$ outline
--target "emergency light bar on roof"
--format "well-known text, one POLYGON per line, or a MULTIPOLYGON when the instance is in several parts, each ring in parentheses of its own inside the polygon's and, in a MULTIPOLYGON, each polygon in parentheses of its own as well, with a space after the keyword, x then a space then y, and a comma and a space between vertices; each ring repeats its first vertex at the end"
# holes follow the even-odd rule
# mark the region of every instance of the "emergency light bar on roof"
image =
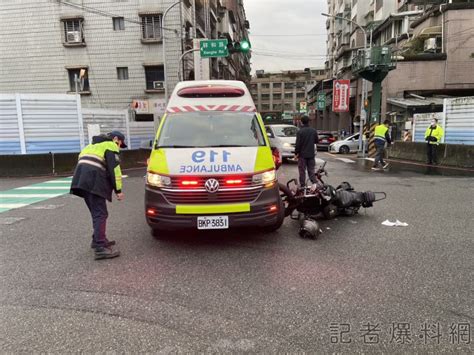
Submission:
POLYGON ((256 112, 256 108, 252 106, 244 105, 186 105, 180 106, 168 107, 167 112, 171 113, 190 112, 216 111, 239 112, 256 112))
POLYGON ((199 98, 222 97, 240 97, 244 96, 245 92, 243 89, 235 87, 227 86, 215 86, 210 85, 206 86, 200 86, 184 88, 178 91, 177 95, 180 97, 191 98, 199 98))

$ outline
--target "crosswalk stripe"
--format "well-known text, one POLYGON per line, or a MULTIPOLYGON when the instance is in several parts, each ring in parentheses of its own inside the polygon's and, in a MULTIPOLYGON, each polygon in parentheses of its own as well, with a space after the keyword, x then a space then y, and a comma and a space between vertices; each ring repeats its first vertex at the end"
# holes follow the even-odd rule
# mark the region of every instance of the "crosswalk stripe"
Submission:
POLYGON ((0 209, 12 209, 24 207, 28 205, 29 204, 19 203, 0 203, 0 209))
POLYGON ((57 197, 63 195, 63 193, 43 194, 14 194, 4 193, 0 193, 0 198, 4 199, 5 198, 27 198, 25 199, 32 198, 52 198, 57 197))
POLYGON ((51 181, 45 181, 44 184, 71 184, 71 180, 59 180, 57 181, 53 180, 51 181))
POLYGON ((336 159, 341 161, 345 163, 355 163, 355 161, 351 159, 345 158, 336 158, 336 159))
POLYGON ((60 186, 56 187, 48 186, 23 186, 25 187, 21 187, 14 189, 17 190, 70 190, 70 186, 60 186))
POLYGON ((24 186, 4 191, 0 191, 0 213, 6 212, 10 210, 24 207, 64 195, 70 191, 71 178, 61 178, 56 180, 51 180, 38 183, 28 186, 24 186))

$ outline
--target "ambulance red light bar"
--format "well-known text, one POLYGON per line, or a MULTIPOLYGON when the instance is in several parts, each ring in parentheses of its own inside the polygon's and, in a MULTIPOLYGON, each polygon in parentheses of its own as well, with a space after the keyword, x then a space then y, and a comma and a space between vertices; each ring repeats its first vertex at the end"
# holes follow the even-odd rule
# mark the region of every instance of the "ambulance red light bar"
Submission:
POLYGON ((245 95, 245 91, 240 88, 229 86, 200 86, 184 88, 178 91, 178 96, 188 98, 198 98, 221 97, 241 97, 245 95))

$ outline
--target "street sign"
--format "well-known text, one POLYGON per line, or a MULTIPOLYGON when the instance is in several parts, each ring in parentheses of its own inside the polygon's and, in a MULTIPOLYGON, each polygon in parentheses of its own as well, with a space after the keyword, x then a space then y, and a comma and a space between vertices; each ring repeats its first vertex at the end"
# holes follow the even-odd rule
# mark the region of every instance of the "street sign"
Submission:
POLYGON ((320 111, 324 111, 326 106, 326 95, 324 92, 320 92, 319 94, 318 92, 317 103, 317 109, 320 111))
POLYGON ((335 80, 333 88, 333 112, 349 112, 350 87, 350 80, 335 80))
POLYGON ((202 58, 226 57, 229 55, 228 50, 228 46, 227 48, 228 43, 227 39, 219 39, 215 40, 200 40, 200 53, 202 58))

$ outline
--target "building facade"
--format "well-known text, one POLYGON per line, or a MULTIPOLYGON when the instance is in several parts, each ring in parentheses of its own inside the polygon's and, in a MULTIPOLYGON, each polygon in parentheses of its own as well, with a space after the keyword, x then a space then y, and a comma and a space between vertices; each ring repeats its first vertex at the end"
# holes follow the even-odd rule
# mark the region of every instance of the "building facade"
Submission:
MULTIPOLYGON (((407 121, 411 121, 415 113, 434 112, 442 110, 442 97, 474 95, 474 73, 471 69, 474 64, 472 52, 474 45, 474 30, 466 19, 474 19, 474 4, 468 0, 405 0, 399 1, 377 0, 370 1, 350 0, 328 0, 328 11, 330 16, 327 20, 327 51, 328 58, 326 64, 329 79, 325 84, 321 81, 313 91, 325 91, 327 105, 317 122, 318 128, 333 130, 348 129, 352 131, 358 130, 359 113, 362 102, 362 79, 352 73, 352 64, 358 50, 364 48, 364 33, 351 22, 336 18, 341 17, 354 21, 365 30, 368 47, 390 46, 397 67, 390 72, 382 83, 381 120, 390 119, 396 126, 395 133, 398 138, 407 121), (335 113, 331 111, 332 91, 331 85, 334 79, 351 79, 351 95, 349 113, 335 113)), ((372 87, 369 81, 367 117, 370 117, 370 103, 372 95, 372 87)))
MULTIPOLYGON (((154 120, 162 113, 166 94, 170 94, 179 79, 194 79, 194 55, 199 56, 199 52, 190 53, 180 62, 180 58, 184 51, 191 49, 195 38, 247 38, 249 25, 246 20, 242 0, 159 0, 14 0, 0 3, 0 93, 80 93, 84 107, 122 109, 131 108, 137 120, 154 120)), ((250 76, 249 54, 235 54, 227 58, 208 60, 210 79, 227 78, 247 81, 250 76)))
POLYGON ((307 68, 304 70, 296 70, 280 72, 272 72, 266 73, 262 70, 257 70, 256 75, 252 77, 249 89, 257 106, 259 112, 261 112, 263 117, 271 116, 275 119, 281 119, 284 114, 286 119, 290 119, 300 111, 300 102, 307 102, 307 93, 310 87, 314 86, 316 82, 325 78, 326 73, 324 68, 307 68))

